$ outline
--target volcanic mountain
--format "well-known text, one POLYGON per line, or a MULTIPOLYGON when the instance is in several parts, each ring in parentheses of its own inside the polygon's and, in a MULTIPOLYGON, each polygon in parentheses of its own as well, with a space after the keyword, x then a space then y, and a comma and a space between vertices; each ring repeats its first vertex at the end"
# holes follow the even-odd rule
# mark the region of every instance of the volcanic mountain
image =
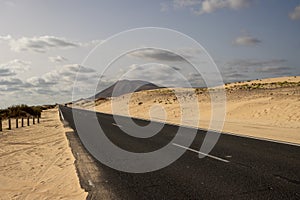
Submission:
POLYGON ((146 81, 138 80, 121 80, 119 81, 118 81, 112 85, 105 89, 95 95, 95 99, 103 98, 114 97, 120 96, 124 94, 135 92, 146 90, 150 90, 162 88, 152 83, 146 81))

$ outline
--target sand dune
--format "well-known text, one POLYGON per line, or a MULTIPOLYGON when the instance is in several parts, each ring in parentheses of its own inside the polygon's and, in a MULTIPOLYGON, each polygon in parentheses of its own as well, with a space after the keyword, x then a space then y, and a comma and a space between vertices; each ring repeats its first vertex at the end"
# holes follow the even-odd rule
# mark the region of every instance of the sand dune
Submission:
POLYGON ((41 123, 27 127, 20 128, 18 129, 14 128, 10 131, 6 130, 0 133, 0 199, 76 199, 85 199, 87 194, 80 187, 74 164, 74 159, 68 144, 65 134, 65 130, 61 122, 59 121, 57 109, 43 111, 42 116, 41 123))
POLYGON ((286 82, 293 83, 299 83, 300 81, 300 76, 292 76, 290 77, 280 77, 272 78, 262 79, 252 80, 241 82, 237 82, 226 84, 226 87, 237 86, 239 86, 245 84, 250 84, 254 83, 258 84, 258 83, 262 84, 277 83, 282 83, 286 81, 286 82))
MULTIPOLYGON (((223 131, 226 132, 289 142, 300 144, 300 76, 294 77, 284 77, 243 82, 226 84, 226 116, 223 131)), ((170 123, 194 126, 196 123, 198 127, 208 129, 211 116, 211 109, 210 96, 207 89, 175 89, 177 92, 176 96, 171 89, 157 89, 159 90, 144 91, 104 100, 98 100, 95 104, 92 102, 82 102, 76 105, 83 108, 94 109, 101 112, 118 114, 123 115, 146 119, 153 119, 170 123), (185 113, 190 113, 182 118, 182 110, 180 106, 184 101, 185 113), (193 98, 198 100, 199 108, 195 109, 193 98), (115 109, 112 112, 111 102, 114 102, 115 109), (195 119, 198 112, 200 120, 195 119), (164 111, 166 115, 166 119, 164 121, 164 111), (128 103, 126 99, 130 99, 128 103)))

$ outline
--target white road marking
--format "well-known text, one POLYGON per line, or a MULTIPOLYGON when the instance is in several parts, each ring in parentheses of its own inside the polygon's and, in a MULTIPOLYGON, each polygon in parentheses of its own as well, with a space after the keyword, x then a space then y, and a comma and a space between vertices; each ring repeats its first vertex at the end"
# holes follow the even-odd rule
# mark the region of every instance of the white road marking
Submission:
POLYGON ((113 123, 111 124, 113 125, 121 128, 123 126, 113 123))
POLYGON ((60 109, 59 109, 63 122, 64 120, 65 122, 64 117, 60 109))
POLYGON ((175 143, 172 143, 173 145, 178 147, 183 148, 190 151, 200 154, 204 155, 210 158, 224 162, 229 163, 227 162, 231 162, 230 161, 214 156, 208 154, 192 149, 188 147, 183 146, 175 143))
POLYGON ((95 186, 91 180, 88 180, 88 184, 93 187, 95 187, 95 186))

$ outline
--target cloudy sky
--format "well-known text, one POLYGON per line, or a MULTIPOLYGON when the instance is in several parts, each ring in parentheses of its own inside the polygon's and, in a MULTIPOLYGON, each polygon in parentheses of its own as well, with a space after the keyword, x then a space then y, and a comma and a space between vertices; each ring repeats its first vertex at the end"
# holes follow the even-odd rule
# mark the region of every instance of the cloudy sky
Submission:
MULTIPOLYGON (((179 42, 173 47, 180 56, 170 52, 156 49, 147 49, 129 53, 118 60, 110 74, 102 75, 105 67, 101 65, 102 54, 93 55, 98 59, 88 62, 83 61, 94 47, 111 36, 130 29, 145 27, 161 27, 176 30, 194 39, 204 47, 216 63, 225 82, 270 77, 300 75, 300 0, 285 1, 281 0, 184 0, 154 1, 129 0, 119 1, 113 0, 107 1, 51 0, 47 1, 31 0, 18 1, 14 0, 0 0, 0 109, 18 103, 34 104, 59 103, 71 100, 74 82, 77 74, 76 84, 80 86, 76 88, 78 96, 90 95, 89 87, 98 81, 99 77, 103 78, 103 87, 112 83, 121 77, 131 79, 147 79, 151 76, 151 81, 172 86, 176 82, 178 74, 184 75, 193 86, 201 85, 200 76, 188 68, 188 64, 181 57, 197 59, 204 53, 179 42)), ((126 43, 119 42, 109 46, 108 52, 112 52, 116 49, 123 48, 126 43)))

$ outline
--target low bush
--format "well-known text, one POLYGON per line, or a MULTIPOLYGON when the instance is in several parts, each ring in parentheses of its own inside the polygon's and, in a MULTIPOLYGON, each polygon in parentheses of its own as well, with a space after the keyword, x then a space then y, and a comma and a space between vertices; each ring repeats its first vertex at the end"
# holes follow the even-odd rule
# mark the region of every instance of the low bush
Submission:
POLYGON ((4 109, 0 110, 0 117, 5 118, 12 117, 10 118, 21 117, 33 116, 36 117, 41 117, 41 113, 43 109, 43 107, 41 106, 28 106, 23 104, 21 105, 16 105, 9 107, 6 109, 4 109))

